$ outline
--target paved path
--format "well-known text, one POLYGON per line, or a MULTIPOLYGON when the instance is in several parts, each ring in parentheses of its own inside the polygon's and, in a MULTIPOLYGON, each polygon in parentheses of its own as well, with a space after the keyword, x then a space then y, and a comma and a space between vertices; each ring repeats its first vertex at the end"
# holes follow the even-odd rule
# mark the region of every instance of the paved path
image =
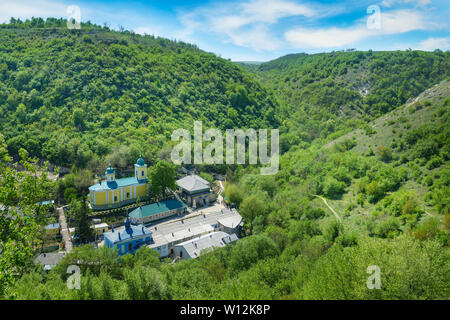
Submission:
POLYGON ((330 210, 331 211, 332 211, 336 218, 339 222, 342 222, 342 219, 341 218, 332 207, 328 204, 326 199, 320 196, 316 195, 313 196, 320 198, 330 210))
POLYGON ((59 214, 59 221, 61 229, 61 234, 62 234, 65 245, 65 251, 68 252, 72 251, 73 247, 71 239, 69 230, 67 226, 66 218, 64 212, 64 207, 58 207, 57 210, 59 214))
POLYGON ((224 204, 224 201, 222 195, 221 195, 224 190, 224 188, 222 182, 223 181, 218 180, 220 188, 220 190, 218 194, 217 202, 221 204, 224 204))

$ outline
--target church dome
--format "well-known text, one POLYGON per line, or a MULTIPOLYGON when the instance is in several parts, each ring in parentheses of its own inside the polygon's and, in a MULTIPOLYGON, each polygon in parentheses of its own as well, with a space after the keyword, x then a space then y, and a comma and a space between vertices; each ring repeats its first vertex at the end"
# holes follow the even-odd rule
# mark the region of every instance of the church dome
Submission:
POLYGON ((115 173, 114 167, 113 169, 110 165, 106 170, 106 174, 111 174, 115 173))
POLYGON ((145 162, 141 156, 140 155, 139 159, 138 159, 136 164, 140 166, 144 166, 145 164, 145 162))

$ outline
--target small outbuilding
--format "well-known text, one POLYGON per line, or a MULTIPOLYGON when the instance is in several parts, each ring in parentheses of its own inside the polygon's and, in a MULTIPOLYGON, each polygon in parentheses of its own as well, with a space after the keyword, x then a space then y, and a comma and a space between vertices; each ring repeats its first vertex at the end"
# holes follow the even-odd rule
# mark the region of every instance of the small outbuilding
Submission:
POLYGON ((104 243, 106 247, 113 249, 117 249, 118 254, 123 255, 129 253, 134 254, 140 247, 144 245, 148 245, 152 243, 152 232, 142 225, 135 226, 131 224, 131 221, 128 216, 124 226, 116 229, 112 228, 112 230, 103 234, 104 236, 104 243))
POLYGON ((175 215, 179 215, 185 213, 187 209, 187 205, 180 201, 176 199, 171 199, 150 204, 151 205, 142 206, 132 211, 129 215, 131 220, 133 224, 144 224, 149 222, 158 220, 175 215))
POLYGON ((63 252, 58 252, 56 253, 42 253, 37 256, 34 260, 35 265, 36 264, 41 264, 44 266, 44 270, 48 271, 57 266, 58 264, 62 259, 65 255, 65 253, 63 252))
POLYGON ((178 186, 178 190, 182 198, 186 199, 188 205, 195 208, 204 206, 214 202, 216 197, 214 193, 211 188, 210 183, 206 180, 197 175, 189 175, 176 181, 176 183, 178 186))

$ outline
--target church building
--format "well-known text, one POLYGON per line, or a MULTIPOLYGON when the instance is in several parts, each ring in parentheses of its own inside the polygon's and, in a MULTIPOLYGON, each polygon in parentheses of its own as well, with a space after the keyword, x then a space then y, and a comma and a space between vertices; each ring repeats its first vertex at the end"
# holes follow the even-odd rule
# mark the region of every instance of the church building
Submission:
POLYGON ((133 177, 115 179, 115 170, 110 166, 107 168, 105 173, 106 179, 101 181, 93 186, 89 187, 89 198, 90 204, 93 210, 101 210, 120 207, 127 204, 134 203, 138 197, 141 199, 146 197, 148 193, 147 174, 147 165, 141 156, 134 165, 135 169, 135 176, 133 177))
POLYGON ((121 256, 128 253, 133 254, 141 247, 144 245, 148 245, 152 243, 152 232, 147 229, 143 225, 133 226, 128 216, 127 217, 122 228, 113 229, 109 232, 104 233, 104 244, 107 248, 116 249, 118 254, 121 256))

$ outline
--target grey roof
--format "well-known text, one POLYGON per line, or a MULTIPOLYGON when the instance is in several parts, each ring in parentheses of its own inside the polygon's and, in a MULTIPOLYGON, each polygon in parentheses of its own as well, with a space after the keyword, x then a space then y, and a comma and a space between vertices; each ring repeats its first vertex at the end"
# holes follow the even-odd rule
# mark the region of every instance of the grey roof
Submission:
POLYGON ((206 190, 210 190, 210 183, 204 179, 197 175, 189 175, 185 177, 176 181, 179 187, 190 192, 201 191, 206 190))
POLYGON ((148 228, 152 233, 154 243, 148 247, 152 248, 176 242, 180 242, 207 234, 213 232, 219 225, 219 220, 226 218, 233 217, 237 220, 241 221, 243 219, 235 209, 222 209, 221 211, 209 213, 204 215, 199 215, 181 220, 156 225, 148 228))
POLYGON ((59 252, 57 253, 42 253, 37 256, 34 260, 34 263, 37 264, 39 263, 45 266, 56 266, 62 259, 65 255, 65 253, 63 252, 59 252))
POLYGON ((218 232, 214 232, 207 235, 178 244, 176 247, 183 247, 191 258, 196 258, 200 255, 202 250, 217 247, 222 247, 229 243, 239 240, 236 234, 228 234, 224 232, 220 231, 218 232))
POLYGON ((235 215, 233 216, 229 216, 221 218, 218 221, 218 223, 225 227, 230 228, 236 228, 242 221, 242 217, 239 215, 235 215))

